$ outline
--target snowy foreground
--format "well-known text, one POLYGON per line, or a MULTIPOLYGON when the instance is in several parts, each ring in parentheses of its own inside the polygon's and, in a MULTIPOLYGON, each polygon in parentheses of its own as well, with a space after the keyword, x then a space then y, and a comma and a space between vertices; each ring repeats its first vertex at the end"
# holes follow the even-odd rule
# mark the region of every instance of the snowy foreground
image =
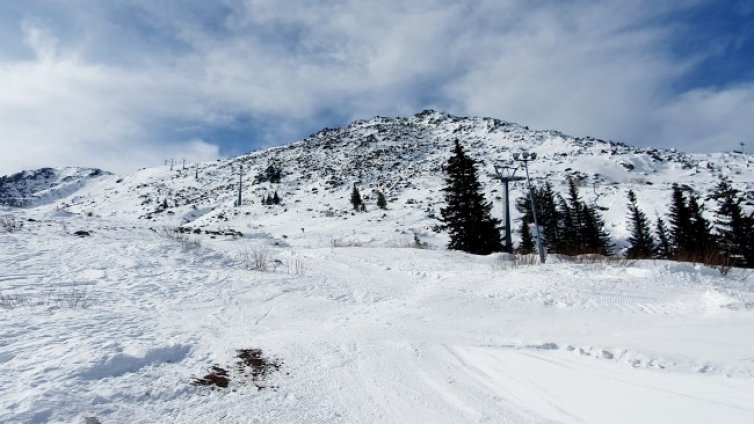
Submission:
POLYGON ((0 234, 0 291, 6 304, 0 308, 0 423, 78 423, 95 416, 103 423, 478 423, 751 423, 754 415, 754 276, 735 269, 725 278, 715 269, 665 262, 575 264, 517 265, 496 257, 477 257, 454 252, 405 248, 307 247, 274 246, 273 240, 255 237, 202 239, 201 247, 159 237, 148 229, 87 218, 44 215, 14 234, 0 234), (191 378, 204 375, 212 365, 229 366, 233 375, 236 349, 257 348, 283 365, 265 378, 263 390, 234 375, 227 390, 193 386, 191 378), (246 270, 238 256, 243 249, 269 252, 271 265, 266 272, 246 270), (81 239, 69 234, 84 228, 93 234, 81 239))

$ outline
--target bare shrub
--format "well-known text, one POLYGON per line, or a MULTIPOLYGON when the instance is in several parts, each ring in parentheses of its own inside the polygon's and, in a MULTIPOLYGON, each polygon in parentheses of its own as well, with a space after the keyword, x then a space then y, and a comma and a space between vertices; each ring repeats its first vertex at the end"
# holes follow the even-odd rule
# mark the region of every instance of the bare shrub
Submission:
POLYGON ((365 247, 365 243, 360 241, 352 240, 346 240, 332 239, 331 242, 331 247, 333 248, 352 247, 365 247))
POLYGON ((498 270, 503 270, 514 269, 523 266, 529 266, 539 264, 538 256, 534 254, 519 255, 517 254, 502 254, 498 256, 493 264, 493 269, 498 270))
POLYGON ((305 275, 305 265, 303 261, 297 258, 293 257, 288 261, 288 273, 292 275, 301 276, 305 275))
POLYGON ((188 240, 188 235, 185 233, 180 231, 176 228, 168 226, 161 226, 163 227, 153 228, 152 229, 158 237, 163 239, 168 240, 179 242, 184 242, 188 240))
POLYGON ((716 250, 707 250, 709 251, 691 252, 676 252, 670 260, 685 262, 700 263, 715 268, 724 276, 726 276, 736 264, 736 259, 716 250))
POLYGON ((80 287, 77 285, 72 285, 68 287, 58 285, 56 290, 49 295, 47 302, 48 306, 55 305, 59 307, 76 308, 87 308, 93 299, 94 295, 94 290, 92 285, 83 285, 80 287))
POLYGON ((24 306, 29 307, 38 306, 68 308, 73 309, 83 309, 89 307, 95 298, 95 290, 91 284, 56 285, 50 284, 37 292, 11 293, 0 293, 0 307, 11 309, 24 306))
POLYGON ((0 232, 9 233, 13 233, 19 230, 22 224, 15 220, 13 217, 6 216, 0 218, 0 232))
POLYGON ((638 259, 628 258, 615 255, 609 256, 598 254, 564 255, 560 254, 558 255, 550 255, 557 258, 560 262, 578 264, 604 264, 625 267, 632 266, 636 263, 638 259))
POLYGON ((157 227, 152 229, 159 238, 180 243, 184 249, 195 248, 200 248, 202 245, 202 240, 198 237, 193 237, 184 229, 167 226, 157 227))
POLYGON ((419 237, 419 235, 415 233, 413 236, 413 240, 411 244, 411 247, 417 249, 427 249, 429 248, 429 244, 427 242, 423 242, 419 237))
POLYGON ((250 248, 244 247, 240 254, 240 259, 246 270, 266 271, 270 264, 270 251, 264 248, 250 248))
POLYGON ((31 298, 27 294, 19 293, 4 293, 0 292, 0 307, 8 309, 13 309, 17 307, 24 306, 32 306, 31 298))
POLYGON ((535 265, 539 263, 539 257, 535 254, 528 254, 524 255, 514 255, 514 266, 518 267, 519 266, 528 266, 535 265))

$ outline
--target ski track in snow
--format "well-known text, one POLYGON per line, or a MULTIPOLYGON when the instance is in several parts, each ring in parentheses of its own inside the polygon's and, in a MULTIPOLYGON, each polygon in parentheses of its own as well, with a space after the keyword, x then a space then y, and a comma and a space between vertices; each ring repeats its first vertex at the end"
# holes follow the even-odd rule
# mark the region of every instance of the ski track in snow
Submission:
POLYGON ((124 227, 100 218, 66 217, 67 233, 58 218, 41 217, 16 234, 0 234, 0 292, 25 295, 29 302, 21 306, 0 308, 0 423, 81 423, 86 416, 97 416, 103 423, 204 422, 394 423, 411 422, 454 423, 754 422, 750 399, 754 389, 754 281, 751 276, 722 278, 716 271, 687 264, 640 262, 632 265, 556 263, 503 268, 495 257, 480 257, 454 252, 400 248, 268 248, 265 239, 204 238, 202 247, 191 247, 158 237, 149 229, 124 227), (270 377, 271 388, 260 390, 235 382, 227 391, 189 385, 211 365, 232 363, 235 349, 255 347, 283 362, 282 369, 270 377), (244 270, 238 255, 243 246, 265 247, 280 264, 266 272, 244 270), (50 300, 50 296, 89 289, 87 307, 70 308, 50 300), (91 230, 92 237, 79 238, 67 234, 80 227, 91 230), (289 272, 296 261, 303 272, 289 272))

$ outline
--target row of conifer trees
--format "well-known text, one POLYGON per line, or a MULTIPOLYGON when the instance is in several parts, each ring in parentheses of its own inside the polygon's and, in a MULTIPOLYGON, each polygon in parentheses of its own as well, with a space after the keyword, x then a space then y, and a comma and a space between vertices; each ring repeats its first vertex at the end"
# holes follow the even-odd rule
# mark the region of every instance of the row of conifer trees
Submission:
POLYGON ((708 198, 715 201, 717 206, 712 222, 703 216, 704 205, 700 198, 687 189, 677 184, 673 184, 670 206, 666 224, 662 217, 657 216, 653 229, 645 213, 638 206, 635 194, 629 190, 629 227, 631 232, 627 256, 634 258, 660 258, 709 263, 708 264, 754 267, 754 213, 746 214, 742 207, 744 199, 740 191, 734 188, 728 178, 722 177, 708 198))
MULTIPOLYGON (((551 184, 547 182, 541 187, 533 189, 533 195, 535 200, 538 223, 542 232, 541 236, 548 252, 571 255, 590 253, 609 255, 613 253, 614 248, 609 235, 605 229, 605 224, 598 207, 593 204, 588 204, 581 199, 576 179, 568 178, 568 193, 566 197, 554 192, 551 184)), ((518 199, 515 207, 522 213, 521 240, 519 247, 521 253, 531 253, 535 246, 529 226, 534 222, 529 195, 518 199)))
MULTIPOLYGON (((741 206, 744 200, 739 190, 735 189, 728 178, 722 178, 708 198, 716 201, 715 219, 711 221, 704 217, 704 202, 688 188, 673 183, 669 213, 664 219, 658 215, 653 224, 639 206, 634 191, 628 190, 628 226, 630 233, 626 254, 628 258, 640 259, 655 258, 699 262, 717 265, 729 265, 754 267, 754 213, 746 214, 741 206)), ((580 198, 576 181, 571 177, 568 181, 568 195, 564 197, 554 192, 549 182, 534 190, 538 219, 544 243, 549 252, 569 255, 591 253, 610 255, 614 250, 597 206, 587 204, 580 198)), ((532 253, 535 247, 530 228, 533 219, 529 196, 518 198, 516 207, 523 215, 520 233, 521 239, 518 249, 520 253, 532 253)))
MULTIPOLYGON (((628 226, 631 232, 626 257, 637 259, 657 258, 699 262, 715 265, 743 266, 754 267, 754 213, 746 214, 741 206, 745 198, 732 185, 729 179, 723 177, 709 197, 717 202, 714 223, 704 217, 704 203, 688 188, 673 184, 669 213, 665 219, 658 216, 653 225, 638 205, 634 191, 628 191, 628 226)), ((532 235, 534 219, 530 198, 535 200, 537 222, 541 231, 542 243, 550 253, 573 255, 590 253, 608 255, 615 254, 615 248, 607 231, 599 206, 585 202, 580 196, 577 179, 571 177, 567 180, 568 191, 565 197, 555 192, 549 182, 532 189, 532 193, 517 200, 516 207, 522 215, 518 253, 526 254, 534 252, 535 244, 532 235)), ((504 250, 500 235, 500 221, 491 217, 491 204, 484 199, 475 164, 456 139, 452 155, 444 169, 446 174, 445 199, 446 206, 441 211, 443 226, 450 236, 448 248, 479 254, 486 254, 504 250)))

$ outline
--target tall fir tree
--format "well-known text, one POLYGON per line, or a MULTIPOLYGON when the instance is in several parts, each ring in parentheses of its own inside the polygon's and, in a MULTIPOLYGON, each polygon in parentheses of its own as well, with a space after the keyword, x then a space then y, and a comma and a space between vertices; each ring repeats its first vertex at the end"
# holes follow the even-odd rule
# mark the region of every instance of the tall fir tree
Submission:
POLYGON ((744 233, 742 245, 742 256, 747 267, 754 268, 754 212, 744 218, 742 227, 744 233))
POLYGON ((565 242, 563 221, 558 210, 558 203, 561 198, 554 192, 550 183, 546 182, 536 195, 538 214, 538 220, 543 232, 543 242, 547 249, 552 252, 562 252, 565 242))
POLYGON ((573 255, 577 254, 594 253, 608 255, 612 254, 612 245, 609 234, 606 232, 604 220, 596 207, 588 205, 581 199, 576 179, 570 176, 567 181, 568 185, 568 197, 561 204, 561 214, 566 227, 564 253, 573 255))
POLYGON ((736 264, 754 267, 754 260, 747 260, 747 249, 752 243, 752 220, 746 216, 741 206, 743 199, 740 195, 739 190, 735 189, 728 178, 721 177, 711 197, 717 201, 715 227, 720 249, 736 264))
POLYGON ((661 217, 657 216, 655 227, 655 232, 658 239, 658 243, 656 253, 657 257, 663 259, 668 259, 672 257, 673 251, 670 234, 668 229, 664 221, 661 217))
POLYGON ((605 222, 597 208, 582 202, 582 210, 581 215, 584 222, 581 238, 584 242, 580 253, 596 253, 607 256, 612 254, 613 247, 609 233, 605 230, 605 222))
POLYGON ((643 211, 638 207, 636 195, 631 189, 628 192, 629 205, 628 203, 630 236, 628 240, 630 246, 627 250, 627 257, 637 259, 643 259, 652 257, 655 251, 655 246, 649 221, 643 211))
POLYGON ((387 202, 385 197, 383 193, 378 191, 377 195, 377 199, 376 203, 379 208, 384 210, 387 209, 387 202))
POLYGON ((689 235, 689 247, 687 251, 692 252, 696 256, 704 257, 710 254, 717 252, 716 240, 712 233, 712 228, 710 223, 703 215, 704 207, 699 198, 695 196, 690 196, 688 202, 688 208, 691 223, 689 235))
POLYGON ((579 192, 576 179, 570 176, 567 178, 568 190, 567 205, 570 210, 570 213, 568 217, 568 224, 571 234, 569 234, 572 243, 577 241, 578 236, 583 234, 583 227, 585 222, 584 208, 582 208, 582 201, 579 192))
POLYGON ((694 250, 694 246, 691 243, 691 231, 692 233, 691 213, 688 208, 687 200, 680 186, 676 182, 672 186, 672 193, 670 209, 668 219, 669 223, 669 227, 673 251, 673 256, 682 252, 689 252, 694 250))
POLYGON ((520 254, 530 254, 534 252, 535 246, 531 232, 530 227, 530 222, 524 217, 521 221, 520 234, 521 240, 516 251, 520 254))
POLYGON ((354 183, 353 188, 351 194, 350 201, 353 207, 353 209, 358 211, 362 210, 363 201, 356 185, 356 183, 354 183))
POLYGON ((573 215, 574 213, 565 198, 564 199, 559 193, 557 197, 558 207, 557 211, 559 217, 558 222, 560 227, 561 241, 559 244, 558 249, 553 251, 555 253, 561 253, 566 254, 575 250, 579 236, 578 229, 571 226, 574 219, 573 215))
POLYGON ((466 155, 459 141, 455 140, 453 152, 445 167, 446 174, 444 193, 447 206, 441 209, 442 223, 442 228, 449 232, 450 240, 447 248, 454 250, 460 250, 476 254, 487 254, 503 250, 498 220, 491 217, 491 203, 486 202, 478 178, 474 161, 466 155))

